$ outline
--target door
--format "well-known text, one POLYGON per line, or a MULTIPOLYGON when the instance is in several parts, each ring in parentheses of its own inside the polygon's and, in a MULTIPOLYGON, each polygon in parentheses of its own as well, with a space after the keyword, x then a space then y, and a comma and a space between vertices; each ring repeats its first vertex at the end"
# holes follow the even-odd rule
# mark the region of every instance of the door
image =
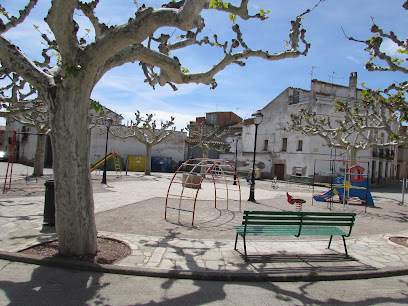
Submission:
POLYGON ((285 178, 285 164, 274 164, 274 176, 276 176, 278 180, 284 180, 285 178))

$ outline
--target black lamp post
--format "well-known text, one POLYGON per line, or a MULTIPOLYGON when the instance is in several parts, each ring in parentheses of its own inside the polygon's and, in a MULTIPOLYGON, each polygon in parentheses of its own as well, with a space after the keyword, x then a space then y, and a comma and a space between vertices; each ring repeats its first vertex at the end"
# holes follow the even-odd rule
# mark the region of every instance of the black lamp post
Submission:
MULTIPOLYGON (((235 172, 238 170, 237 169, 237 149, 239 137, 243 134, 239 132, 238 132, 234 134, 235 138, 235 172)), ((237 178, 235 173, 234 174, 234 181, 233 185, 237 185, 237 178)))
POLYGON ((113 121, 113 119, 109 117, 108 117, 104 119, 104 122, 107 128, 106 142, 105 151, 105 158, 103 171, 102 184, 106 184, 106 180, 107 164, 107 153, 108 145, 109 131, 113 121))
POLYGON ((252 114, 253 118, 254 116, 255 130, 254 150, 253 159, 253 163, 251 179, 250 192, 249 198, 248 201, 255 202, 256 202, 254 197, 255 181, 255 163, 256 153, 257 133, 259 124, 261 123, 263 119, 263 115, 261 111, 260 112, 259 110, 252 114))

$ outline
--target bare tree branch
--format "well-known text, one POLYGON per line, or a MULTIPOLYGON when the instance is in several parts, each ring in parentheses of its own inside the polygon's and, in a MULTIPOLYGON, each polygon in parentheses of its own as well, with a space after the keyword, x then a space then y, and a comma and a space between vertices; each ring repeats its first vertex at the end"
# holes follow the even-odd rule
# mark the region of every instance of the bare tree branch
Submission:
POLYGON ((29 0, 28 4, 24 9, 19 11, 20 15, 19 17, 9 16, 5 8, 3 8, 0 4, 0 14, 5 17, 8 21, 9 22, 4 23, 2 19, 0 19, 0 34, 7 32, 10 29, 17 26, 19 24, 23 22, 24 22, 25 18, 29 15, 34 6, 37 4, 38 0, 29 0))
MULTIPOLYGON (((349 40, 365 44, 366 46, 365 50, 370 54, 370 59, 366 63, 366 69, 370 71, 399 71, 408 74, 408 69, 406 65, 408 58, 407 59, 408 51, 408 39, 402 40, 397 37, 393 31, 386 33, 384 30, 374 23, 374 19, 372 17, 373 23, 371 31, 374 35, 367 40, 359 40, 352 37, 347 36, 343 30, 344 34, 349 40), (389 39, 399 47, 398 51, 403 56, 399 57, 391 56, 386 53, 381 51, 381 46, 385 39, 389 39), (380 66, 372 62, 378 58, 386 65, 384 66, 380 66), (405 54, 405 58, 403 57, 405 54)), ((403 7, 406 9, 406 2, 403 7)))

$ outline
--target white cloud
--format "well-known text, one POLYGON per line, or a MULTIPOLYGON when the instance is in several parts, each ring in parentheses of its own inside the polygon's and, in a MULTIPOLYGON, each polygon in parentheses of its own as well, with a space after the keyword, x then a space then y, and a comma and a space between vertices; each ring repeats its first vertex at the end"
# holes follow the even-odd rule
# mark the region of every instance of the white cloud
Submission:
POLYGON ((381 51, 391 56, 401 56, 401 54, 397 53, 397 50, 401 48, 391 40, 389 39, 385 39, 382 44, 381 49, 381 51))
POLYGON ((345 59, 347 59, 357 64, 362 64, 360 63, 362 62, 353 56, 349 55, 345 57, 347 58, 345 59))

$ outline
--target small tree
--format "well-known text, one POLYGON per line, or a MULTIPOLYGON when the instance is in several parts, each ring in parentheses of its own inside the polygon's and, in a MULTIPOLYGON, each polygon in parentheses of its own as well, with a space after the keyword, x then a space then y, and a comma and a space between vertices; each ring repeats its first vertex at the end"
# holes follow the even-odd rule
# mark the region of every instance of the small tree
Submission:
POLYGON ((38 98, 37 90, 17 74, 9 71, 6 67, 2 66, 0 70, 2 85, 0 88, 0 117, 4 117, 18 122, 26 126, 34 127, 37 131, 37 140, 34 161, 34 169, 32 174, 35 178, 43 175, 45 147, 46 139, 45 133, 48 132, 50 127, 48 114, 46 108, 42 100, 38 98))
POLYGON ((43 105, 42 101, 38 99, 38 97, 36 89, 28 83, 16 73, 9 70, 0 60, 0 117, 8 118, 28 113, 42 107, 43 105))
POLYGON ((117 128, 116 131, 124 130, 126 136, 122 136, 114 131, 111 132, 115 137, 119 137, 123 139, 131 138, 135 138, 146 146, 145 167, 145 175, 151 175, 151 166, 152 148, 173 133, 174 129, 169 129, 174 123, 175 118, 173 117, 169 120, 165 122, 161 121, 160 128, 157 128, 156 120, 153 119, 154 114, 146 114, 146 119, 141 116, 139 110, 135 114, 135 123, 132 122, 132 126, 124 128, 117 128))
MULTIPOLYGON (((403 145, 408 143, 408 135, 403 124, 408 118, 408 107, 404 96, 408 91, 408 81, 397 84, 391 84, 386 90, 372 90, 367 88, 362 92, 361 101, 337 101, 335 107, 336 117, 327 115, 318 114, 310 109, 301 109, 299 114, 291 114, 291 122, 286 130, 296 130, 308 135, 317 135, 326 140, 330 147, 348 148, 350 160, 355 160, 358 151, 376 148, 403 145)), ((408 74, 408 69, 406 65, 408 53, 408 39, 401 40, 392 31, 388 33, 375 24, 373 18, 373 25, 370 30, 374 35, 366 40, 359 40, 346 36, 349 40, 365 44, 365 50, 371 55, 366 64, 366 69, 370 71, 397 71, 408 74), (398 52, 402 57, 391 56, 380 50, 384 39, 389 39, 398 46, 398 52)), ((408 10, 408 0, 403 5, 404 9, 408 10)))
POLYGON ((356 160, 357 153, 362 150, 367 150, 371 148, 382 148, 399 145, 407 143, 408 138, 403 122, 408 116, 407 107, 404 95, 400 92, 396 94, 388 94, 387 97, 369 90, 362 91, 362 99, 359 101, 351 101, 337 100, 335 108, 335 116, 319 114, 310 109, 301 109, 298 114, 290 114, 291 121, 286 129, 288 131, 293 130, 298 131, 306 135, 322 137, 328 144, 331 147, 344 149, 347 148, 350 160, 356 160))
MULTIPOLYGON (((362 94, 361 101, 346 101, 340 100, 336 102, 337 117, 319 114, 310 109, 301 109, 299 114, 292 114, 290 126, 285 130, 296 130, 308 135, 316 135, 322 137, 331 147, 348 148, 350 159, 355 160, 358 151, 363 150, 408 144, 408 136, 404 124, 408 119, 408 107, 404 96, 408 91, 408 81, 397 84, 392 84, 384 90, 372 90, 366 87, 362 94)), ((373 21, 372 17, 373 23, 371 30, 374 35, 366 40, 358 40, 345 34, 349 40, 365 44, 370 57, 366 64, 366 69, 370 71, 396 71, 408 74, 408 69, 406 64, 408 60, 408 39, 400 39, 391 31, 387 33, 373 21), (385 39, 390 40, 398 46, 399 57, 392 56, 382 51, 381 46, 385 39)), ((403 9, 408 10, 408 0, 403 3, 403 9)))
POLYGON ((44 162, 46 139, 47 136, 46 133, 49 132, 50 128, 48 113, 44 107, 37 107, 37 108, 28 113, 22 114, 18 116, 13 116, 12 120, 18 121, 20 123, 25 126, 30 126, 35 128, 37 132, 36 134, 37 138, 35 155, 34 160, 34 167, 32 176, 37 177, 43 176, 44 162))
POLYGON ((210 150, 214 149, 219 152, 224 152, 226 148, 228 148, 230 144, 226 144, 220 145, 219 141, 224 135, 228 133, 229 128, 225 129, 222 131, 216 126, 208 126, 204 122, 192 125, 190 124, 185 128, 189 132, 189 136, 186 140, 190 145, 191 149, 197 147, 202 148, 203 158, 208 158, 210 150))

